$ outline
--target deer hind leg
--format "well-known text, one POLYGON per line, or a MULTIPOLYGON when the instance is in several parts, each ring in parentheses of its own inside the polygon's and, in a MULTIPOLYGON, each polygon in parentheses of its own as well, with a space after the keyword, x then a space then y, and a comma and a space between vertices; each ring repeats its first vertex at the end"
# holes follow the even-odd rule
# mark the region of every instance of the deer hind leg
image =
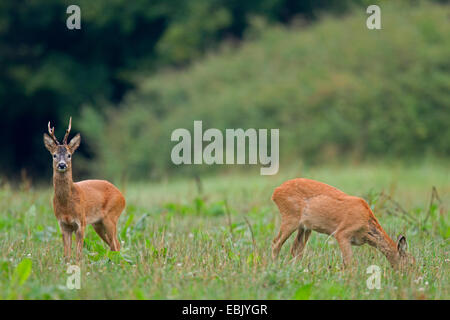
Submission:
POLYGON ((273 241, 272 248, 272 258, 275 259, 277 258, 282 246, 285 242, 292 234, 294 231, 298 229, 300 222, 296 219, 290 219, 288 220, 286 219, 281 222, 280 230, 277 236, 273 241))
POLYGON ((121 247, 120 243, 117 237, 117 223, 119 218, 121 214, 125 208, 125 199, 121 196, 122 197, 117 197, 111 201, 109 203, 104 212, 104 219, 102 220, 102 224, 104 228, 105 232, 105 236, 110 247, 111 251, 119 251, 121 247))
POLYGON ((303 226, 299 226, 298 233, 295 239, 291 249, 291 253, 293 257, 297 260, 299 260, 302 258, 303 252, 304 249, 311 233, 311 229, 306 229, 305 230, 303 226))
POLYGON ((106 230, 105 227, 101 221, 99 222, 95 222, 97 223, 92 224, 93 227, 96 232, 105 243, 109 246, 111 246, 108 238, 106 234, 106 230))
POLYGON ((119 251, 120 249, 120 244, 117 238, 116 229, 116 223, 118 222, 111 220, 113 219, 106 218, 104 219, 103 220, 103 225, 105 229, 106 237, 108 239, 107 243, 109 244, 111 251, 119 251))

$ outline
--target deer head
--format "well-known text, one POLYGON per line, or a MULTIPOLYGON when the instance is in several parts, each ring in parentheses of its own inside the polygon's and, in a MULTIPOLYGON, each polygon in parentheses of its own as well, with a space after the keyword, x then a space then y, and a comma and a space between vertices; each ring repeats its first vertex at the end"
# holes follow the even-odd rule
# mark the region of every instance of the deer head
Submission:
POLYGON ((405 236, 401 235, 400 234, 396 243, 399 256, 399 265, 401 268, 416 264, 415 263, 415 258, 408 252, 407 251, 408 246, 407 243, 405 236))
POLYGON ((48 151, 52 154, 53 160, 53 168, 55 172, 63 173, 71 169, 71 162, 73 154, 79 146, 81 141, 81 137, 79 133, 67 144, 67 140, 71 129, 71 117, 70 117, 68 129, 66 131, 62 144, 58 141, 54 134, 54 127, 51 128, 49 121, 48 126, 48 131, 49 135, 44 132, 44 144, 48 151))

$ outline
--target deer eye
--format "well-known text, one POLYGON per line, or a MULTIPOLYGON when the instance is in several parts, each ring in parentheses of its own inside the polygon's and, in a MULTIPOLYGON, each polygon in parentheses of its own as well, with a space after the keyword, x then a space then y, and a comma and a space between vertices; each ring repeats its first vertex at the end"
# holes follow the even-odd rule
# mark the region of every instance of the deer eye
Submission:
POLYGON ((69 160, 71 158, 71 154, 68 154, 67 158, 68 156, 69 160))
POLYGON ((56 153, 55 155, 54 153, 53 158, 56 159, 57 157, 56 153))

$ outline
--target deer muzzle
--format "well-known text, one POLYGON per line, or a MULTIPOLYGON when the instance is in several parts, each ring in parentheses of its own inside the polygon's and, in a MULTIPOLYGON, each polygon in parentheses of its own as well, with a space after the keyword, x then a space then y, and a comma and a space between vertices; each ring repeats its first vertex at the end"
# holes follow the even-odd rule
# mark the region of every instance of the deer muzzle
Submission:
POLYGON ((57 164, 57 170, 60 172, 65 172, 67 169, 67 164, 65 162, 61 161, 57 164))

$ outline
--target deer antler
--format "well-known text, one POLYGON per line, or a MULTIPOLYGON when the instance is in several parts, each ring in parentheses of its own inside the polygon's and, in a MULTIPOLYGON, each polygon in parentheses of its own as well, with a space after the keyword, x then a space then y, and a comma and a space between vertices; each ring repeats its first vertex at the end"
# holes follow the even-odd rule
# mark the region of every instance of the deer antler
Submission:
POLYGON ((50 136, 57 145, 59 145, 60 144, 54 134, 54 127, 51 128, 50 125, 50 120, 48 123, 48 131, 50 135, 50 136))
POLYGON ((63 140, 63 144, 67 145, 67 139, 71 130, 71 125, 72 117, 70 117, 68 129, 67 128, 66 133, 63 140))

